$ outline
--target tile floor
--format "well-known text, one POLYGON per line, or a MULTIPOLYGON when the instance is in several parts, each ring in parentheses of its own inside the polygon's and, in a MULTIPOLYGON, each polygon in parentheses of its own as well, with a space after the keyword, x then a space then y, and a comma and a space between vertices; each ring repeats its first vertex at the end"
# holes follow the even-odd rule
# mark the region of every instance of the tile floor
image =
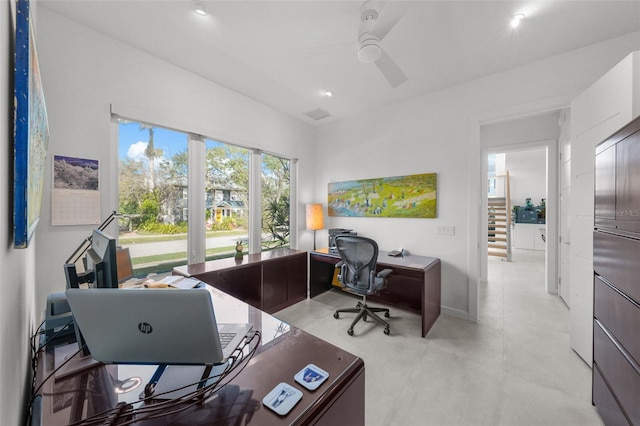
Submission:
POLYGON ((591 402, 591 370, 569 346, 569 311, 559 297, 546 294, 544 290, 544 252, 516 250, 511 263, 489 258, 489 282, 480 289, 479 322, 475 323, 442 314, 426 338, 420 338, 420 317, 394 308, 391 313, 391 336, 385 336, 380 327, 371 322, 357 324, 353 338, 346 333, 352 317, 347 313, 338 320, 332 317, 335 308, 355 305, 357 300, 336 291, 331 291, 278 312, 275 316, 357 355, 364 359, 366 371, 366 426, 391 425, 501 425, 508 426, 545 425, 603 425, 591 402))

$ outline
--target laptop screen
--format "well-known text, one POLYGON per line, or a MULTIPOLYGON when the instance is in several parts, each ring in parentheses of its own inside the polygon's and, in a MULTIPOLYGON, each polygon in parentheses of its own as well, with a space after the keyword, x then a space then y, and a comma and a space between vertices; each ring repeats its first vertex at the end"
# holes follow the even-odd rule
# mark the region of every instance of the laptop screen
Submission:
MULTIPOLYGON (((83 335, 91 354, 96 360, 106 363, 160 364, 217 364, 225 361, 210 293, 207 289, 197 288, 195 289, 66 289, 66 295, 76 323, 83 335)), ((251 328, 244 323, 244 334, 251 328)))

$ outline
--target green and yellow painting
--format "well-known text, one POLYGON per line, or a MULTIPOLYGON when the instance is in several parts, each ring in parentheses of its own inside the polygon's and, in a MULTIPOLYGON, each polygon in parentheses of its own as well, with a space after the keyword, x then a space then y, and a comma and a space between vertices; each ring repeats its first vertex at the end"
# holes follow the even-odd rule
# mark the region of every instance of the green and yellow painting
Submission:
POLYGON ((338 217, 383 217, 406 218, 436 218, 437 173, 433 173, 369 179, 332 183, 328 183, 328 215, 338 217))

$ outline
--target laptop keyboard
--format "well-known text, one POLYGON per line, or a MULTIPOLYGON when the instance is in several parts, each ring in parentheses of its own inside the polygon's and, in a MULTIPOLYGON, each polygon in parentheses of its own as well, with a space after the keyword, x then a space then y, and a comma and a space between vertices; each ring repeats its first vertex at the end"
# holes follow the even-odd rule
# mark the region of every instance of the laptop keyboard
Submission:
POLYGON ((221 343, 222 348, 224 349, 236 335, 236 333, 219 333, 219 335, 221 343))

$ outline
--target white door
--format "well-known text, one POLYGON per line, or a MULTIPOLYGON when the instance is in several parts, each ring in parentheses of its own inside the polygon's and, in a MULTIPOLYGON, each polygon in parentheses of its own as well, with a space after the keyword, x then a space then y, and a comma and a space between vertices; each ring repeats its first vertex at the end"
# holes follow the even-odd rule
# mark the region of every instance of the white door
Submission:
POLYGON ((563 110, 560 115, 559 160, 559 232, 558 232, 560 240, 559 249, 559 271, 558 294, 569 308, 571 308, 570 299, 570 243, 571 191, 571 143, 569 123, 570 119, 568 110, 563 110))

